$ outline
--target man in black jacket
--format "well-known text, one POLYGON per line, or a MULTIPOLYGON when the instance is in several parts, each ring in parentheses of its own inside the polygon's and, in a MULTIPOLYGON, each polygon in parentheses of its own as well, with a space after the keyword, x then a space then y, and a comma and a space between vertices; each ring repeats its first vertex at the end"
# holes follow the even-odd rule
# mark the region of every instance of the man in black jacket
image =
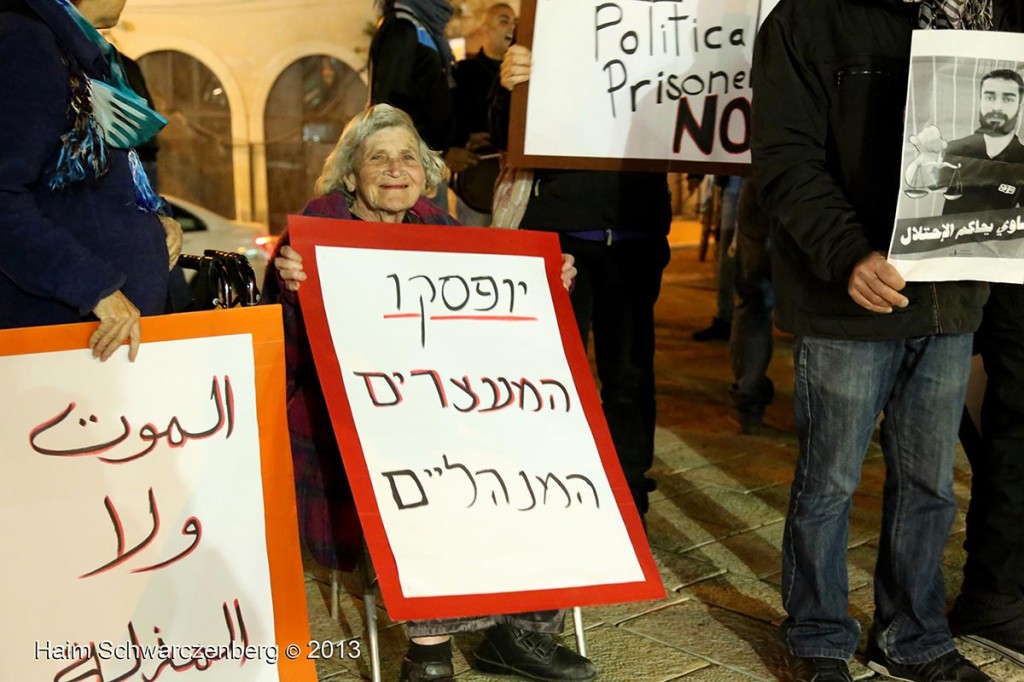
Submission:
MULTIPOLYGON (((781 628, 801 680, 851 680, 846 660, 856 651, 860 624, 849 615, 846 558, 851 501, 879 414, 883 414, 881 444, 887 467, 880 546, 875 573, 875 609, 867 650, 868 666, 895 679, 930 681, 991 679, 957 652, 946 621, 942 555, 956 510, 952 465, 970 362, 972 334, 978 326, 988 289, 985 284, 960 282, 906 283, 884 255, 891 238, 900 179, 900 157, 911 31, 919 25, 919 4, 902 0, 781 0, 758 34, 752 76, 755 95, 752 138, 754 173, 763 203, 772 215, 778 326, 794 334, 794 405, 800 448, 783 542, 783 603, 789 615, 781 628)), ((939 2, 928 0, 921 16, 943 15, 939 2)))

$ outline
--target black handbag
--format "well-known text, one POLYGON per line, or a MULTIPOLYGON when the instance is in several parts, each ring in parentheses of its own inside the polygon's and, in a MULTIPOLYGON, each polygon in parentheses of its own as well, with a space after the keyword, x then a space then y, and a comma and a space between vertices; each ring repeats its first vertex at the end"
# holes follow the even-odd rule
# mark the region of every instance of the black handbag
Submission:
POLYGON ((452 188, 456 195, 468 206, 475 211, 487 214, 492 212, 495 185, 500 172, 500 159, 497 153, 481 155, 477 164, 469 169, 454 174, 452 182, 452 188))

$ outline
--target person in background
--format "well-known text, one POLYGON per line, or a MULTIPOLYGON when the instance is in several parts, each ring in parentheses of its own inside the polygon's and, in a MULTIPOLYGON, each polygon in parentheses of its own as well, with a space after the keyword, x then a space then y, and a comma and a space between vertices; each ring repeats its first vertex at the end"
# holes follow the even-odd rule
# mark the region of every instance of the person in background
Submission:
MULTIPOLYGON (((654 307, 660 292, 662 272, 671 258, 667 237, 671 221, 671 202, 666 173, 636 172, 536 170, 519 228, 557 232, 563 252, 573 254, 579 272, 571 299, 578 327, 585 347, 592 331, 603 411, 632 497, 642 519, 649 509, 649 496, 657 482, 647 475, 653 463, 656 410, 654 368, 654 307)), ((501 86, 492 102, 492 133, 498 146, 506 148, 511 90, 529 79, 532 68, 530 49, 515 44, 507 50, 500 70, 501 86)))
MULTIPOLYGON (((369 49, 370 90, 369 104, 387 103, 407 113, 415 123, 417 131, 431 149, 442 150, 445 161, 452 173, 468 169, 477 163, 477 156, 465 147, 466 140, 458 140, 452 89, 455 84, 453 75, 454 57, 444 31, 454 11, 448 0, 376 0, 381 19, 369 49)), ((443 180, 435 189, 434 202, 443 209, 448 210, 447 184, 443 180)))
MULTIPOLYGON (((482 28, 483 42, 481 49, 473 56, 457 63, 453 74, 456 85, 454 92, 456 116, 459 128, 458 139, 466 139, 468 149, 481 156, 496 156, 498 149, 490 144, 489 108, 492 91, 497 84, 501 60, 511 43, 516 25, 516 16, 512 6, 502 2, 490 6, 486 11, 482 28)), ((456 206, 456 215, 461 225, 490 226, 492 213, 475 210, 460 198, 456 206)), ((497 157, 489 160, 497 169, 497 157)))
POLYGON ((739 194, 737 211, 738 215, 735 243, 736 278, 735 287, 737 296, 730 339, 730 354, 734 378, 730 393, 740 421, 741 434, 754 434, 764 428, 764 414, 774 395, 774 384, 766 374, 772 358, 773 346, 772 334, 774 298, 770 257, 769 218, 758 202, 754 182, 744 178, 739 194))
POLYGON ((151 138, 165 122, 129 86, 114 49, 96 30, 115 26, 125 3, 121 0, 0 0, 0 232, 7 247, 0 251, 0 327, 9 328, 100 320, 88 343, 93 355, 105 361, 127 340, 130 360, 135 359, 141 340, 140 316, 163 313, 169 271, 181 249, 181 229, 176 222, 159 214, 163 202, 152 191, 133 148, 151 138), (110 124, 116 114, 122 122, 116 128, 110 124))
MULTIPOLYGON (((717 297, 716 313, 708 327, 693 332, 692 337, 695 341, 729 340, 732 328, 735 308, 735 297, 736 259, 730 247, 734 241, 737 230, 738 216, 738 203, 742 178, 738 176, 718 176, 712 181, 721 188, 721 211, 716 242, 716 275, 717 297)), ((714 191, 713 186, 708 191, 714 191)))
MULTIPOLYGON (((306 334, 297 292, 306 277, 301 256, 292 248, 286 231, 278 245, 267 274, 262 303, 281 303, 285 327, 289 416, 302 537, 318 561, 333 568, 351 568, 361 539, 350 492, 306 334)), ((430 150, 418 134, 410 116, 384 103, 369 108, 350 122, 328 158, 316 186, 317 195, 303 209, 306 215, 374 222, 455 225, 453 218, 422 196, 441 181, 444 165, 438 153, 430 150)), ((557 644, 551 635, 563 629, 563 611, 546 611, 461 619, 413 621, 406 625, 411 644, 402 665, 401 682, 453 682, 451 634, 484 630, 484 639, 475 653, 474 666, 482 672, 539 680, 586 682, 596 675, 591 661, 557 644)), ((562 282, 567 289, 576 272, 570 257, 563 257, 562 282)), ((437 547, 438 552, 448 552, 448 547, 437 547)))
MULTIPOLYGON (((976 450, 966 448, 972 469, 970 506, 967 514, 965 547, 967 554, 960 591, 948 616, 953 634, 1001 654, 1018 666, 1024 667, 1024 524, 1020 523, 1024 515, 1024 315, 1024 284, 994 283, 983 313, 982 325, 975 336, 975 349, 981 354, 987 376, 981 414, 980 447, 976 450)), ((994 30, 1020 33, 1024 28, 1024 15, 1017 0, 996 0, 992 6, 994 30)), ((1018 106, 1006 106, 1005 118, 1018 118, 1020 93, 1017 89, 1018 106)), ((1020 189, 1013 195, 1003 191, 1002 200, 1020 205, 1020 189)), ((964 183, 964 200, 970 183, 964 183)), ((1000 116, 994 116, 992 122, 998 124, 1000 116)))

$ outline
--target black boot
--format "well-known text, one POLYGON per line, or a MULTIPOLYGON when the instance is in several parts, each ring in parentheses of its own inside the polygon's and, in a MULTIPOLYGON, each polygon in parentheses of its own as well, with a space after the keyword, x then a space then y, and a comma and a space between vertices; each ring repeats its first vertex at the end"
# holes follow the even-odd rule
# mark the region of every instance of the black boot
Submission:
POLYGON ((589 660, 555 642, 552 636, 499 624, 488 629, 482 642, 476 651, 474 667, 480 672, 489 674, 514 675, 540 682, 586 682, 596 677, 596 670, 589 660))
POLYGON ((693 341, 705 341, 716 340, 729 341, 731 334, 731 320, 726 320, 716 316, 709 327, 697 331, 692 334, 693 341))
POLYGON ((400 678, 400 682, 454 682, 454 671, 452 663, 452 647, 450 639, 437 644, 427 645, 410 642, 409 649, 402 663, 400 678))
POLYGON ((400 678, 400 682, 455 682, 453 666, 450 660, 445 662, 415 662, 406 657, 402 662, 400 678))
POLYGON ((1019 667, 1024 667, 1024 598, 1016 595, 1004 595, 977 588, 970 588, 966 583, 948 615, 949 626, 954 635, 993 651, 1019 667))

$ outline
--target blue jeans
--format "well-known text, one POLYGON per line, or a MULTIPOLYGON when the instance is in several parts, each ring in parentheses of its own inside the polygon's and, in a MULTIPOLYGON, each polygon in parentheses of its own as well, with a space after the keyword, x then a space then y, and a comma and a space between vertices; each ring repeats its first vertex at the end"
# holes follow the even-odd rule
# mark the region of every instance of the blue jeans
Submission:
POLYGON ((881 413, 881 444, 887 471, 883 497, 883 519, 874 581, 875 609, 872 631, 876 641, 890 659, 907 664, 927 661, 955 649, 945 617, 945 594, 941 560, 957 506, 952 489, 954 457, 970 362, 972 338, 971 334, 882 341, 858 341, 797 337, 794 349, 794 410, 800 448, 783 540, 783 604, 789 616, 781 628, 790 652, 795 656, 849 659, 855 651, 860 626, 848 613, 847 547, 851 498, 860 480, 862 462, 881 413))

